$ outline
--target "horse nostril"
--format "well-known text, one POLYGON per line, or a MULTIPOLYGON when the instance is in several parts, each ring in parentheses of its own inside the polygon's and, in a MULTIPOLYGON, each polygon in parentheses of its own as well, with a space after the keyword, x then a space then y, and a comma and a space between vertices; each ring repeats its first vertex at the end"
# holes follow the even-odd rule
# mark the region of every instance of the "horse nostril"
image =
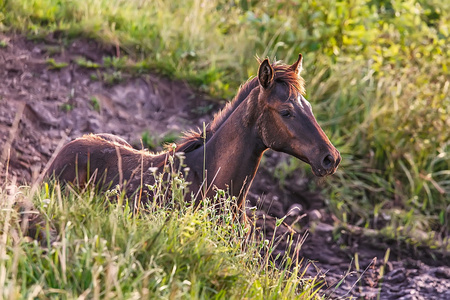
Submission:
POLYGON ((323 160, 322 164, 324 168, 328 169, 332 167, 334 163, 334 160, 332 156, 331 155, 327 155, 323 160))

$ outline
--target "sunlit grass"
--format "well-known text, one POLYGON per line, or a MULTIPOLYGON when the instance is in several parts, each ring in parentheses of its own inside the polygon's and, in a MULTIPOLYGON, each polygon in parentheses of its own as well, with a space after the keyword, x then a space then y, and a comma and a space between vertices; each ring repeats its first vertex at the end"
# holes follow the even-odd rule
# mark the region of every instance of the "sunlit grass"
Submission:
POLYGON ((258 237, 251 242, 245 242, 246 233, 244 227, 231 214, 232 200, 225 197, 221 199, 223 210, 219 213, 216 207, 207 201, 197 210, 182 199, 172 198, 166 195, 182 195, 181 178, 173 177, 177 184, 163 183, 154 185, 155 195, 165 195, 166 205, 162 207, 151 202, 138 211, 125 199, 118 188, 100 195, 89 189, 77 191, 68 188, 64 192, 58 184, 43 184, 34 195, 32 188, 3 185, 0 192, 0 296, 11 299, 42 298, 73 299, 80 297, 110 299, 243 299, 319 299, 317 278, 304 277, 305 265, 289 257, 283 258, 286 268, 281 270, 275 267, 271 261, 265 259, 265 253, 270 254, 272 243, 265 243, 258 237), (20 220, 23 211, 16 209, 25 201, 32 201, 45 221, 42 230, 56 228, 57 238, 49 248, 40 246, 37 242, 23 237, 20 220))

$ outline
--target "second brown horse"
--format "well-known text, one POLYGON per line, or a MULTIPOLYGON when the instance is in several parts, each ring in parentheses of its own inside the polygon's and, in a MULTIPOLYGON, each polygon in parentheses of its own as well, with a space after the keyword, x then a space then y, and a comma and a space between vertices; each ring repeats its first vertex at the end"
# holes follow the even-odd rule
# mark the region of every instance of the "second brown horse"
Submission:
POLYGON ((212 197, 214 189, 202 189, 213 185, 222 189, 228 189, 230 194, 238 199, 236 205, 242 212, 244 200, 252 183, 263 154, 268 148, 289 154, 311 165, 313 172, 316 176, 326 176, 335 172, 341 160, 340 154, 331 143, 315 119, 309 103, 304 97, 304 81, 300 75, 302 67, 302 54, 292 66, 279 63, 270 64, 268 59, 261 61, 257 76, 243 85, 233 101, 217 114, 205 131, 191 132, 176 146, 163 153, 153 154, 146 151, 133 149, 125 140, 112 135, 86 135, 65 145, 55 158, 47 173, 62 181, 86 184, 92 174, 97 174, 93 179, 93 184, 106 186, 122 184, 129 196, 135 195, 147 184, 153 184, 155 170, 162 173, 169 157, 173 155, 175 167, 179 162, 175 152, 184 152, 184 163, 189 169, 186 179, 190 184, 190 190, 195 193, 200 190, 207 191, 203 196, 212 197))

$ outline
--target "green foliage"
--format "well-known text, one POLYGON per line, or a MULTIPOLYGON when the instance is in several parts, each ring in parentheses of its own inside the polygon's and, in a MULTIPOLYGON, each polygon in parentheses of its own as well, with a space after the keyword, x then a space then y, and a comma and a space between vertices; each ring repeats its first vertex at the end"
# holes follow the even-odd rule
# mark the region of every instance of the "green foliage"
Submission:
POLYGON ((80 57, 75 60, 75 61, 79 66, 90 69, 97 69, 101 66, 100 65, 89 60, 85 60, 87 59, 83 57, 80 57))
POLYGON ((112 57, 104 57, 103 60, 103 64, 105 68, 124 69, 126 66, 127 68, 127 59, 123 57, 122 58, 112 57))
MULTIPOLYGON (((252 56, 280 58, 287 62, 293 62, 299 52, 303 52, 308 95, 319 121, 343 156, 341 169, 329 182, 330 207, 342 221, 367 225, 382 217, 389 222, 397 215, 410 217, 401 219, 412 224, 417 219, 424 220, 424 230, 437 233, 441 230, 447 237, 450 230, 450 145, 448 129, 450 125, 449 69, 450 59, 450 2, 435 0, 364 0, 330 1, 321 0, 263 1, 220 0, 212 1, 143 1, 100 0, 72 1, 50 0, 18 0, 4 2, 0 9, 0 21, 4 27, 13 28, 35 36, 42 36, 49 32, 60 31, 68 38, 80 35, 95 38, 122 51, 138 62, 135 67, 140 71, 155 69, 164 74, 185 79, 213 96, 232 97, 238 86, 256 72, 257 64, 252 56)), ((104 81, 114 83, 122 77, 116 72, 105 75, 104 81)), ((122 60, 112 65, 124 65, 122 60)))
POLYGON ((65 104, 61 104, 59 108, 60 108, 61 111, 68 112, 72 110, 73 110, 74 106, 72 104, 68 103, 63 103, 65 104))
POLYGON ((214 201, 220 201, 223 209, 219 211, 207 198, 197 210, 183 200, 187 184, 177 171, 169 168, 165 176, 155 174, 156 183, 149 187, 155 194, 155 200, 139 206, 129 203, 118 186, 101 195, 88 188, 81 191, 67 188, 64 192, 58 184, 45 184, 34 193, 29 187, 4 186, 0 188, 0 253, 2 258, 0 262, 0 296, 15 298, 47 298, 72 299, 80 297, 110 299, 178 299, 182 298, 205 299, 319 299, 316 278, 302 278, 304 267, 290 258, 284 258, 287 270, 279 270, 259 256, 260 250, 266 248, 270 253, 273 243, 247 243, 244 247, 245 229, 231 214, 235 199, 227 198, 225 192, 220 190, 214 201), (13 208, 16 201, 33 201, 42 216, 58 231, 57 241, 48 249, 44 249, 35 242, 22 237, 19 221, 20 213, 13 208), (164 206, 156 205, 156 198, 166 202, 164 206))
POLYGON ((61 69, 69 65, 65 62, 57 62, 52 58, 50 58, 46 61, 49 66, 49 69, 61 69))
POLYGON ((94 110, 98 112, 102 111, 101 110, 100 103, 97 97, 92 97, 91 100, 91 105, 94 110))
POLYGON ((111 85, 119 83, 123 80, 122 73, 121 71, 112 71, 110 72, 106 71, 102 73, 102 80, 107 84, 111 85))
POLYGON ((174 143, 177 139, 178 141, 179 136, 178 134, 174 132, 170 132, 170 131, 165 134, 159 136, 151 134, 149 131, 146 131, 142 133, 141 138, 144 148, 148 148, 148 149, 153 151, 157 150, 161 150, 161 148, 165 146, 174 143))

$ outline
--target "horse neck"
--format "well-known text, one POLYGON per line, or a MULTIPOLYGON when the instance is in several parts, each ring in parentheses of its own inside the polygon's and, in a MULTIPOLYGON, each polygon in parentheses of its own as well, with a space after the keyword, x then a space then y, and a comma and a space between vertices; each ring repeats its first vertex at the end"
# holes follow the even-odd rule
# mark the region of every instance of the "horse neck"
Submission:
MULTIPOLYGON (((207 151, 202 147, 196 150, 197 165, 203 166, 204 159, 207 172, 207 181, 208 187, 215 186, 221 189, 228 190, 232 196, 236 196, 238 199, 237 205, 241 208, 257 170, 264 151, 267 149, 259 138, 255 124, 246 124, 246 101, 251 101, 247 99, 237 107, 215 132, 205 145, 207 151)), ((212 197, 214 192, 210 187, 207 196, 212 197)), ((187 160, 190 160, 187 155, 187 160)))

